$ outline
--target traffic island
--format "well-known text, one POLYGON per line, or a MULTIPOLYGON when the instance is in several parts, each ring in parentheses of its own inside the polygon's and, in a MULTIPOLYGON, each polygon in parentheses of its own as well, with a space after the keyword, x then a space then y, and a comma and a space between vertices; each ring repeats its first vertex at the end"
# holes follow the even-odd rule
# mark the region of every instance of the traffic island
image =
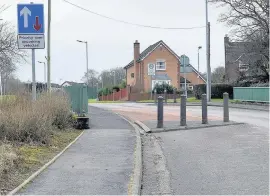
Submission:
POLYGON ((158 122, 155 120, 150 121, 144 121, 142 122, 138 121, 134 122, 139 126, 147 133, 151 133, 166 132, 171 131, 188 130, 205 128, 214 127, 230 126, 235 125, 246 124, 232 121, 228 122, 218 121, 211 121, 207 123, 209 124, 202 124, 201 121, 187 121, 187 125, 185 126, 180 126, 180 125, 179 121, 164 121, 164 125, 163 128, 158 128, 156 127, 157 123, 158 122))

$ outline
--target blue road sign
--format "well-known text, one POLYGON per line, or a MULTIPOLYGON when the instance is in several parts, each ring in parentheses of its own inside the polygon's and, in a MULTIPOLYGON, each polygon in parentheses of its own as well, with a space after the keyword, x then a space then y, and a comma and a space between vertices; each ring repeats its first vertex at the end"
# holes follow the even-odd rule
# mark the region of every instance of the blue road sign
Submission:
POLYGON ((43 4, 18 4, 17 7, 18 27, 18 34, 44 34, 44 28, 45 30, 44 23, 44 9, 43 4))

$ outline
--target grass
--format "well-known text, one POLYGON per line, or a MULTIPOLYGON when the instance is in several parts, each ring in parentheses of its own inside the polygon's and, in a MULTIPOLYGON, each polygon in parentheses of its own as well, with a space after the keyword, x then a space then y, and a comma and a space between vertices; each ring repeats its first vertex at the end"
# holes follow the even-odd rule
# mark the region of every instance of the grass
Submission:
POLYGON ((95 99, 88 99, 88 103, 122 103, 125 101, 98 101, 95 99))
MULTIPOLYGON (((83 131, 78 130, 71 129, 63 131, 54 131, 51 137, 51 141, 50 145, 43 146, 39 145, 29 144, 2 144, 1 147, 6 149, 8 148, 3 146, 8 146, 9 150, 10 157, 13 157, 9 165, 8 172, 0 177, 0 189, 8 192, 12 190, 20 184, 31 175, 50 160, 57 154, 61 151, 83 131)), ((1 150, 0 153, 2 156, 5 151, 1 150)))
POLYGON ((0 94, 0 100, 15 100, 16 98, 16 96, 12 95, 3 95, 1 96, 0 94))

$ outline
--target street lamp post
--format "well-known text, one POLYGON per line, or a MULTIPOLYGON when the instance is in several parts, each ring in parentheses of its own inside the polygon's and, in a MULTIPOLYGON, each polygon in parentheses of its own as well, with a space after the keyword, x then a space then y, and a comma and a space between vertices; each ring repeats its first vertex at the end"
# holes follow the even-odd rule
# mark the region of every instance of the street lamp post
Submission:
POLYGON ((198 49, 198 75, 197 79, 198 77, 197 84, 199 84, 199 72, 200 74, 199 69, 200 60, 200 56, 199 52, 201 48, 202 50, 202 46, 199 46, 198 49))
POLYGON ((210 35, 209 37, 210 31, 210 25, 208 21, 208 0, 205 0, 206 19, 206 54, 207 70, 207 101, 210 102, 211 100, 211 76, 210 59, 210 35))
POLYGON ((87 85, 89 85, 89 78, 88 75, 89 77, 88 71, 89 67, 88 69, 88 42, 86 41, 77 40, 77 42, 84 43, 86 44, 86 71, 87 85))
POLYGON ((116 79, 115 81, 116 77, 115 79, 116 74, 115 71, 112 71, 112 72, 114 75, 114 82, 113 82, 115 87, 116 84, 116 79))
POLYGON ((46 85, 46 63, 44 62, 38 61, 38 63, 44 64, 44 82, 46 85))

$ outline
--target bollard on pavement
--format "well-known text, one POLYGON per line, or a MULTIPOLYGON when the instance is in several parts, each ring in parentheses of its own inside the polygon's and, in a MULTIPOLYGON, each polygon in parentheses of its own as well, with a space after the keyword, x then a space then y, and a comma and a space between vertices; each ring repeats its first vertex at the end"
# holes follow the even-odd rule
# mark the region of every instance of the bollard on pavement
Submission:
POLYGON ((175 87, 173 91, 174 103, 176 103, 176 91, 175 87))
POLYGON ((163 97, 161 96, 158 97, 157 113, 157 128, 163 128, 163 97))
POLYGON ((164 96, 165 102, 167 105, 167 91, 168 90, 164 89, 164 96))
POLYGON ((186 97, 185 95, 181 95, 181 100, 180 115, 180 126, 186 126, 186 97))
POLYGON ((207 99, 206 94, 202 94, 202 124, 207 124, 208 122, 208 117, 207 114, 208 116, 207 111, 207 99))
POLYGON ((223 92, 223 121, 225 122, 229 122, 229 94, 225 92, 224 94, 223 92))

